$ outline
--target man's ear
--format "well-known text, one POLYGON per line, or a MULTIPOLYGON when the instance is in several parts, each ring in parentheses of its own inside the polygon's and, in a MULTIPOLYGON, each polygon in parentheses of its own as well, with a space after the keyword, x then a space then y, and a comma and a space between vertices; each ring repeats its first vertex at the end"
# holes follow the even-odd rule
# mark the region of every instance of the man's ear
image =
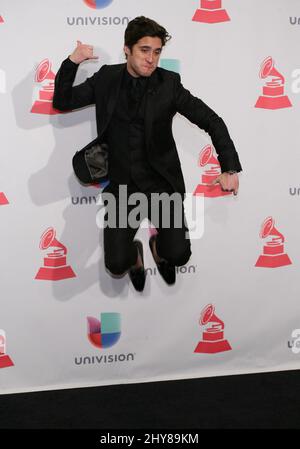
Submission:
POLYGON ((124 51, 125 55, 127 55, 128 56, 131 52, 128 46, 125 45, 124 47, 124 51))

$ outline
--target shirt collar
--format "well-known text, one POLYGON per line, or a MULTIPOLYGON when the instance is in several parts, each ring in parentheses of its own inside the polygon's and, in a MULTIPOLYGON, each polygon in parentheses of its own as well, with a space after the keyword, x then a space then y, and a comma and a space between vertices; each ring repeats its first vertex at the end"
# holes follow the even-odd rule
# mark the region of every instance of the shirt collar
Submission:
POLYGON ((125 65, 124 76, 124 80, 126 84, 126 85, 132 82, 130 81, 134 79, 136 80, 140 80, 138 81, 142 83, 143 86, 149 79, 150 79, 152 75, 149 77, 142 77, 144 76, 137 77, 133 77, 128 71, 126 66, 125 65))

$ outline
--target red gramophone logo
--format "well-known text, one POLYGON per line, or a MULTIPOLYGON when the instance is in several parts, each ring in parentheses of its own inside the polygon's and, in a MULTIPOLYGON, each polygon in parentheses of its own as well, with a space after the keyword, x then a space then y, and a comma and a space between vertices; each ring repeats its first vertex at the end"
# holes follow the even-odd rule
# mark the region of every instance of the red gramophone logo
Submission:
POLYGON ((4 193, 2 192, 0 192, 0 206, 3 205, 9 204, 9 203, 4 193))
POLYGON ((0 24, 4 22, 4 21, 1 15, 0 16, 0 24))
POLYGON ((206 197, 218 197, 222 196, 231 195, 233 192, 228 192, 222 191, 220 184, 210 185, 221 173, 220 165, 217 159, 213 154, 214 150, 212 145, 206 145, 201 151, 199 157, 198 166, 202 167, 206 167, 205 171, 201 176, 201 181, 196 188, 193 195, 198 195, 202 194, 206 197))
POLYGON ((39 91, 39 98, 35 101, 31 111, 33 113, 51 115, 60 113, 60 111, 54 109, 52 105, 52 101, 54 93, 54 84, 55 74, 51 70, 51 64, 48 59, 44 59, 38 66, 36 70, 35 79, 36 83, 42 84, 42 87, 39 91))
POLYGON ((228 341, 224 337, 224 322, 219 319, 215 314, 215 308, 211 303, 202 310, 199 322, 200 326, 205 328, 203 332, 202 339, 198 344, 194 351, 196 353, 205 353, 209 354, 223 352, 228 351, 232 349, 228 341))
POLYGON ((71 267, 67 265, 66 257, 67 253, 66 247, 55 238, 56 234, 54 228, 50 227, 42 234, 39 246, 41 250, 45 250, 49 248, 56 248, 51 252, 47 253, 47 255, 44 259, 44 266, 40 268, 35 278, 35 279, 46 280, 51 280, 53 281, 76 277, 76 276, 71 267))
POLYGON ((263 87, 263 93, 258 99, 255 105, 256 108, 271 109, 278 109, 285 108, 293 106, 292 105, 287 95, 284 95, 284 86, 285 80, 283 76, 275 69, 274 64, 275 62, 271 56, 269 56, 262 63, 259 75, 260 79, 269 79, 269 81, 266 81, 263 87))
POLYGON ((271 217, 267 217, 262 224, 260 234, 260 238, 264 239, 270 236, 270 238, 264 245, 263 250, 263 254, 259 256, 259 257, 255 265, 257 267, 275 268, 292 264, 292 263, 289 257, 284 251, 284 236, 275 228, 274 223, 274 219, 271 217))
POLYGON ((5 331, 1 329, 0 330, 0 368, 5 368, 7 367, 14 366, 14 364, 11 359, 6 353, 6 338, 5 331))
POLYGON ((200 0, 200 8, 197 9, 194 15, 192 20, 195 21, 205 23, 217 23, 221 22, 230 21, 230 18, 227 13, 225 9, 222 8, 222 0, 200 0))

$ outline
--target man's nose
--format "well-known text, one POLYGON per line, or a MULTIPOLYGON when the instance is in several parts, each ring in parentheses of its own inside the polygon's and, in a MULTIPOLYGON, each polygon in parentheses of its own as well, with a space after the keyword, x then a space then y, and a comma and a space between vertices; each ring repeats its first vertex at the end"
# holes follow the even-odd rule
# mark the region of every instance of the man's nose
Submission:
POLYGON ((150 63, 154 62, 153 61, 153 56, 154 58, 153 52, 149 52, 149 54, 147 56, 147 61, 150 63))

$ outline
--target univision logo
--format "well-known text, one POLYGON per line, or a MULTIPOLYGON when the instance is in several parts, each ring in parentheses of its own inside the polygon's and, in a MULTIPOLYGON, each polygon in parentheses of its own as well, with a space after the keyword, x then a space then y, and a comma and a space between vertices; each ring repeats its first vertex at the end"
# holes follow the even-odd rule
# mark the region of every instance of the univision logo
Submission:
MULTIPOLYGON (((95 195, 91 195, 87 196, 83 195, 84 196, 73 196, 71 197, 71 201, 73 205, 86 205, 97 204, 99 197, 95 195)), ((104 180, 106 181, 101 181, 100 183, 96 183, 89 185, 89 187, 99 189, 97 190, 102 189, 102 190, 109 184, 109 180, 104 180)))
POLYGON ((112 3, 113 0, 84 0, 84 3, 89 7, 95 9, 100 9, 104 8, 108 6, 112 3))
POLYGON ((82 205, 93 204, 97 204, 97 200, 99 199, 95 196, 86 196, 76 197, 72 196, 71 199, 73 205, 82 205))
POLYGON ((100 322, 97 318, 91 317, 87 317, 88 327, 88 338, 91 343, 98 348, 107 348, 113 346, 117 343, 120 338, 121 334, 121 321, 119 313, 101 313, 101 317, 100 322))
MULTIPOLYGON (((88 338, 91 344, 99 349, 105 349, 114 346, 120 338, 121 334, 121 319, 119 313, 112 312, 108 313, 100 313, 100 320, 93 317, 87 317, 88 328, 87 330, 88 338)), ((107 354, 92 356, 85 356, 75 357, 75 365, 93 365, 97 364, 99 365, 134 361, 135 357, 135 353, 130 353, 126 354, 107 354)))
POLYGON ((294 329, 292 332, 292 340, 288 341, 288 346, 294 354, 299 354, 300 352, 300 329, 294 329))
POLYGON ((91 365, 100 364, 98 365, 109 364, 119 362, 127 362, 134 361, 135 355, 136 354, 130 353, 126 354, 114 354, 97 356, 93 356, 75 357, 75 365, 79 366, 82 365, 91 365))
MULTIPOLYGON (((82 17, 84 16, 74 17, 67 17, 67 24, 70 26, 127 26, 130 20, 130 17, 110 16, 98 16, 92 15, 94 16, 88 16, 82 17)), ((113 0, 83 0, 84 4, 90 8, 96 10, 103 9, 110 5, 113 0)))
POLYGON ((299 187, 295 187, 291 188, 290 186, 289 190, 289 194, 293 196, 300 196, 300 189, 299 187))
POLYGON ((159 66, 162 68, 178 73, 180 73, 180 60, 176 59, 164 58, 162 58, 161 57, 159 66))
MULTIPOLYGON (((195 274, 196 272, 196 266, 194 265, 183 265, 185 266, 177 267, 176 268, 176 274, 195 274)), ((146 273, 147 273, 152 276, 154 275, 155 277, 158 273, 158 271, 156 267, 152 267, 154 268, 147 268, 145 269, 146 273)))
POLYGON ((300 17, 295 16, 293 17, 290 16, 289 19, 291 25, 300 25, 300 17))

